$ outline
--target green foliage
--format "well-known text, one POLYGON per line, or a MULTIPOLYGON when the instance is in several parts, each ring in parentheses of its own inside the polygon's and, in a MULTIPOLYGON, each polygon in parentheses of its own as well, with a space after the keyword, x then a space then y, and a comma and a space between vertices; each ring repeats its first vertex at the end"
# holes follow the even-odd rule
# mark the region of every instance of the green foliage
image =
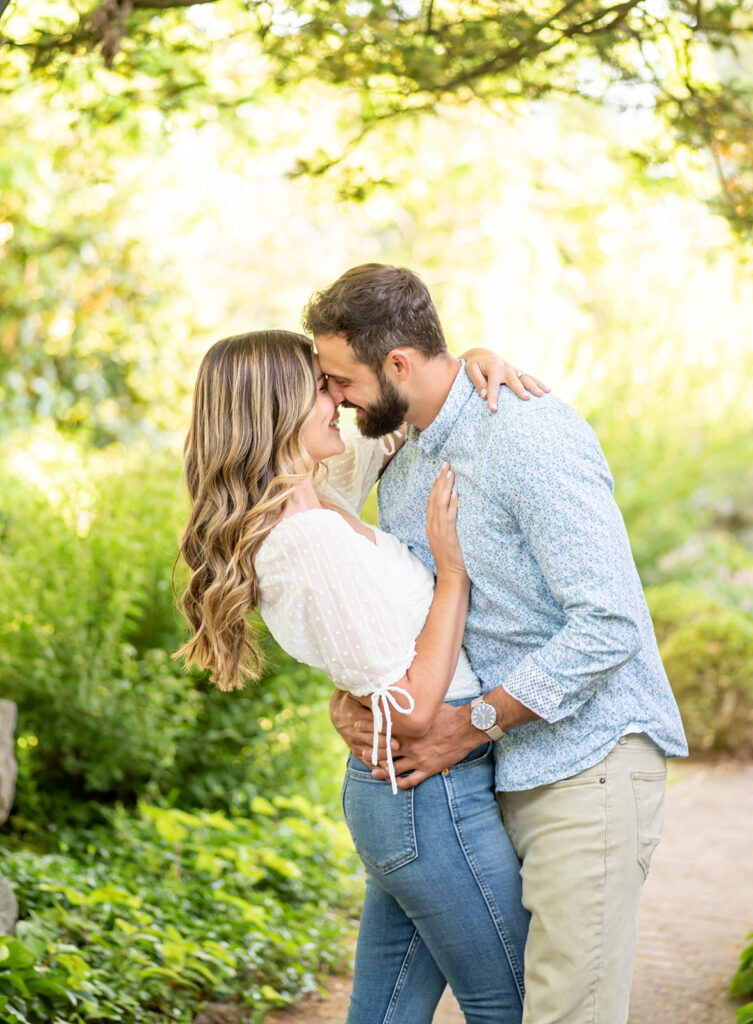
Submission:
POLYGON ((45 957, 46 944, 30 936, 26 942, 0 935, 0 1019, 11 1024, 29 1024, 35 1022, 54 1024, 63 1024, 69 1007, 77 1004, 76 990, 78 986, 70 984, 68 975, 62 970, 50 966, 45 957))
MULTIPOLYGON (((231 58, 230 73, 213 73, 208 51, 232 53, 235 39, 246 38, 245 55, 257 56, 260 48, 271 67, 273 87, 323 82, 356 95, 349 124, 352 141, 390 120, 435 110, 437 104, 503 100, 510 107, 552 96, 604 104, 653 106, 658 118, 655 138, 639 156, 650 167, 663 167, 680 152, 705 150, 720 179, 718 206, 742 234, 751 228, 751 82, 744 63, 753 16, 750 3, 709 2, 701 7, 678 0, 659 9, 640 0, 594 5, 541 1, 536 6, 455 0, 407 5, 399 0, 287 0, 218 4, 193 11, 183 0, 165 1, 154 11, 152 0, 136 0, 128 7, 92 0, 81 8, 65 2, 38 7, 33 18, 12 10, 6 29, 6 71, 78 90, 86 83, 86 115, 106 123, 120 119, 132 127, 132 109, 144 104, 168 113, 189 109, 197 120, 256 99, 231 58)), ((343 155, 322 153, 299 162, 301 172, 322 173, 343 155)), ((365 174, 360 188, 367 190, 370 176, 365 174)))
MULTIPOLYGON (((730 994, 734 996, 742 996, 753 994, 753 932, 748 937, 748 942, 740 955, 740 963, 730 985, 730 994)), ((745 1007, 740 1012, 746 1011, 750 1012, 753 1007, 753 1003, 745 1007)), ((742 1024, 748 1024, 749 1018, 744 1016, 742 1024)))
POLYGON ((681 711, 690 749, 697 752, 724 752, 749 756, 753 751, 751 740, 753 733, 753 624, 749 616, 709 588, 691 584, 672 583, 647 589, 647 598, 654 622, 664 664, 681 711))
POLYGON ((178 476, 153 453, 143 451, 144 459, 154 459, 148 485, 139 480, 138 506, 134 503, 136 458, 129 468, 110 466, 105 478, 96 471, 77 488, 55 495, 55 480, 45 479, 41 487, 30 486, 8 472, 1 502, 5 537, 0 598, 2 641, 0 664, 8 696, 20 705, 20 731, 35 736, 34 751, 47 779, 56 786, 69 780, 88 793, 131 794, 173 761, 179 737, 195 721, 198 697, 169 656, 169 642, 177 635, 169 588, 169 568, 177 540, 178 476))
MULTIPOLYGON (((162 353, 160 338, 167 332, 185 334, 186 325, 170 323, 169 311, 176 292, 166 267, 158 267, 132 225, 132 203, 139 187, 138 177, 127 171, 122 158, 137 141, 104 124, 93 127, 79 107, 95 86, 81 75, 70 91, 51 90, 22 76, 13 101, 0 106, 0 131, 4 140, 0 168, 0 253, 3 265, 2 298, 0 305, 0 408, 5 427, 49 419, 71 431, 85 432, 98 444, 133 433, 151 398, 174 399, 173 375, 160 376, 162 353)), ((143 129, 134 117, 144 157, 160 152, 160 137, 143 129)))
POLYGON ((55 1024, 103 1020, 131 1022, 192 1019, 198 1001, 207 998, 241 1001, 256 1013, 268 1005, 280 1005, 315 987, 318 973, 341 966, 343 940, 350 926, 345 912, 353 899, 353 853, 345 825, 331 821, 324 808, 299 797, 276 796, 254 801, 248 817, 198 811, 192 813, 142 803, 136 812, 117 808, 107 813, 108 825, 62 832, 57 852, 44 855, 0 848, 0 870, 14 885, 21 913, 15 939, 0 945, 0 998, 7 998, 4 1019, 55 1024))
POLYGON ((753 1003, 749 1003, 736 1011, 736 1024, 753 1024, 753 1003))
POLYGON ((353 899, 354 860, 347 831, 327 810, 336 807, 343 750, 327 718, 328 681, 269 646, 269 675, 263 683, 234 694, 220 693, 202 678, 186 675, 170 655, 184 638, 168 581, 185 510, 174 456, 148 449, 88 451, 45 431, 11 445, 0 503, 0 666, 6 695, 19 702, 17 807, 0 846, 0 871, 14 886, 22 914, 7 955, 0 944, 0 1019, 38 1024, 76 1024, 87 1021, 191 1021, 202 998, 243 1001, 256 1022, 265 1006, 280 1005, 315 987, 317 975, 341 964, 344 937, 351 929, 344 910, 353 899), (112 802, 142 798, 136 810, 112 802))
POLYGON ((328 724, 326 706, 331 685, 323 675, 302 667, 269 644, 269 678, 238 693, 221 693, 201 678, 190 676, 169 655, 181 645, 185 633, 173 600, 169 579, 185 511, 175 457, 146 449, 83 456, 79 448, 48 435, 46 458, 39 456, 39 441, 20 446, 4 471, 0 516, 4 536, 0 565, 0 666, 5 694, 19 705, 19 806, 27 823, 71 811, 73 804, 58 801, 61 790, 75 797, 134 799, 145 791, 184 805, 244 808, 260 792, 298 791, 329 800, 335 793, 331 775, 316 776, 317 758, 337 757, 337 742, 328 724))
MULTIPOLYGON (((733 411, 723 424, 690 422, 684 412, 687 399, 671 392, 655 411, 649 403, 632 422, 614 414, 615 400, 612 396, 611 408, 603 405, 588 417, 601 440, 615 478, 616 496, 627 525, 637 565, 644 581, 650 583, 701 577, 729 577, 751 565, 750 551, 753 534, 753 475, 749 468, 753 461, 753 437, 745 420, 739 421, 733 411), (675 419, 666 416, 667 404, 678 406, 675 419)), ((684 379, 684 391, 694 392, 694 382, 684 379)))

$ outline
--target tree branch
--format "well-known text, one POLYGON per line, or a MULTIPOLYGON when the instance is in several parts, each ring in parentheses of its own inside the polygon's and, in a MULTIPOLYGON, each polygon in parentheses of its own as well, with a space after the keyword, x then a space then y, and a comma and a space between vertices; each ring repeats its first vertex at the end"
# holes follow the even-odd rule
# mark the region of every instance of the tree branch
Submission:
POLYGON ((182 8, 205 4, 213 3, 217 0, 133 0, 133 5, 134 9, 145 9, 164 10, 172 8, 182 8))
POLYGON ((526 40, 497 53, 490 59, 435 86, 431 92, 453 92, 460 87, 489 74, 502 72, 527 59, 537 57, 555 48, 565 39, 570 39, 592 26, 612 14, 616 16, 606 28, 611 27, 639 4, 642 0, 629 0, 605 9, 565 29, 560 30, 558 37, 549 43, 543 42, 537 38, 543 30, 550 27, 565 14, 573 8, 579 5, 580 0, 571 0, 544 22, 538 24, 529 34, 526 40))

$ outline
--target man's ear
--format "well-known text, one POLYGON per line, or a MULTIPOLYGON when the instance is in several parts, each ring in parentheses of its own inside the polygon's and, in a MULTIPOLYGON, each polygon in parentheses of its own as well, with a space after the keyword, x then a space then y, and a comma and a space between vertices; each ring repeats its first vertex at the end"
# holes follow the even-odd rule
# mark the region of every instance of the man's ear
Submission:
POLYGON ((395 348, 389 352, 383 365, 383 370, 394 383, 406 383, 413 371, 413 353, 408 348, 395 348))

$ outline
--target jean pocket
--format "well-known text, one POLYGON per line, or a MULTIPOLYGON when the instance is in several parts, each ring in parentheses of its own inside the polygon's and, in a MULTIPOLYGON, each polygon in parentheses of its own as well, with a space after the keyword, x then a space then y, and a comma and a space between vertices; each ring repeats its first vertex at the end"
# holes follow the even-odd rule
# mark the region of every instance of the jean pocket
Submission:
POLYGON ((366 865, 384 875, 413 861, 418 855, 414 817, 414 789, 398 790, 397 794, 392 793, 390 783, 373 779, 369 773, 348 768, 343 787, 343 811, 357 852, 366 865))
POLYGON ((648 876, 651 859, 660 839, 663 822, 667 773, 666 769, 655 771, 632 771, 631 775, 637 815, 637 859, 645 880, 648 876))

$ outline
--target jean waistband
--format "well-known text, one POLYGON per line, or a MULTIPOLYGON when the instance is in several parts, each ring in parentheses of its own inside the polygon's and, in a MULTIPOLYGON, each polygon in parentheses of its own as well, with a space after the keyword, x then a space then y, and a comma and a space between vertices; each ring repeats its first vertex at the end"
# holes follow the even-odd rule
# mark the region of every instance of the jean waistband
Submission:
MULTIPOLYGON (((454 770, 472 766, 493 756, 493 743, 488 741, 469 752, 465 757, 455 764, 451 766, 450 770, 454 770)), ((347 757, 347 768, 351 770, 371 774, 372 767, 363 763, 352 754, 347 757)))

